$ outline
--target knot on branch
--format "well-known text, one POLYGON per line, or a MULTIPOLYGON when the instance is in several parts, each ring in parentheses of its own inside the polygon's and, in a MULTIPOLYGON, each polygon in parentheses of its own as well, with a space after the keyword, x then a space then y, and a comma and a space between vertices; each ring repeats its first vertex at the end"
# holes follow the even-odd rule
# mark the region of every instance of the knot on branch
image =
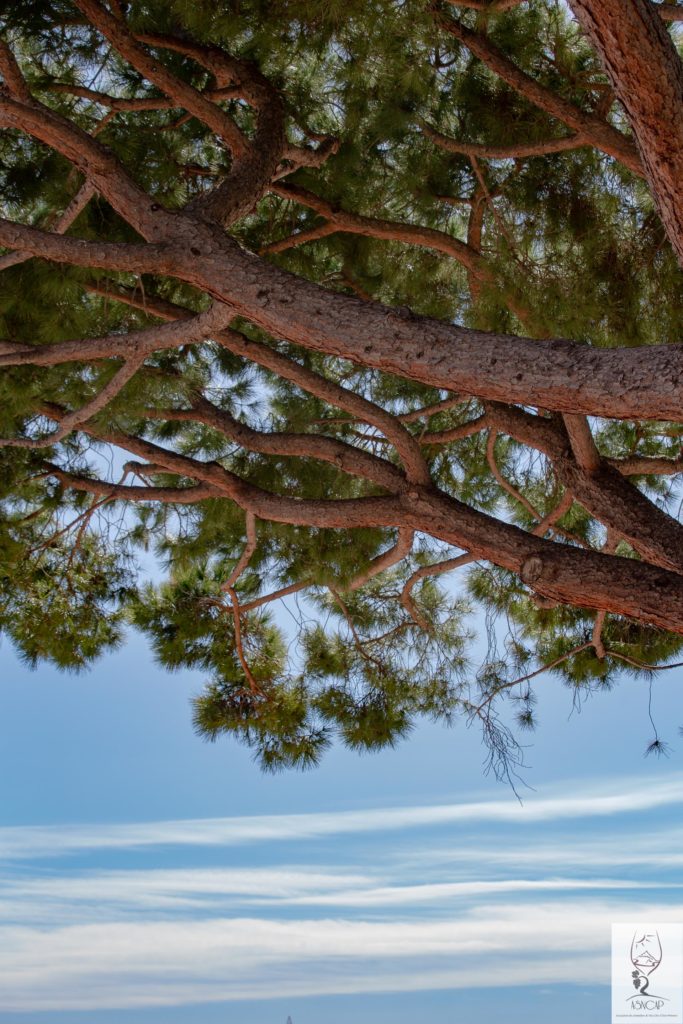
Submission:
POLYGON ((531 586, 541 578, 544 568, 544 562, 538 555, 533 555, 526 559, 521 568, 520 576, 524 583, 531 586))

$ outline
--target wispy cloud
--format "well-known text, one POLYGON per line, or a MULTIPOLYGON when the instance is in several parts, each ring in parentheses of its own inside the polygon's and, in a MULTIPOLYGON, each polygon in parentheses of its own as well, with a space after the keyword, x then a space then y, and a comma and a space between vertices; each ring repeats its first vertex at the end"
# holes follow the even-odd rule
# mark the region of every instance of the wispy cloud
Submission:
POLYGON ((417 807, 381 808, 371 810, 148 822, 135 824, 71 826, 22 826, 0 828, 0 858, 7 860, 31 857, 54 856, 92 850, 133 849, 154 846, 225 846, 318 838, 336 835, 392 831, 443 826, 460 823, 505 823, 522 826, 534 823, 609 816, 640 812, 683 803, 683 778, 680 774, 656 781, 624 780, 613 787, 567 790, 548 797, 531 796, 522 806, 510 796, 500 800, 417 807))
POLYGON ((9 877, 0 884, 0 922, 39 924, 44 927, 76 922, 154 919, 182 914, 216 917, 244 907, 256 907, 271 914, 290 907, 327 908, 377 908, 389 913, 410 906, 434 907, 442 916, 476 900, 516 894, 559 894, 618 891, 674 890, 683 888, 683 883, 646 882, 611 878, 509 878, 430 882, 418 884, 395 883, 385 874, 366 875, 341 871, 326 873, 304 866, 296 868, 213 869, 197 868, 162 870, 93 871, 48 877, 9 877))
MULTIPOLYGON (((556 903, 514 903, 479 909, 442 921, 418 919, 383 921, 336 919, 266 921, 256 918, 90 925, 63 928, 46 933, 35 928, 7 929, 1 937, 5 951, 0 964, 0 982, 5 1010, 114 1008, 345 992, 394 991, 552 982, 606 983, 609 922, 632 915, 631 903, 574 900, 559 911, 556 903)), ((680 919, 681 909, 668 903, 647 905, 648 917, 663 921, 680 919)))

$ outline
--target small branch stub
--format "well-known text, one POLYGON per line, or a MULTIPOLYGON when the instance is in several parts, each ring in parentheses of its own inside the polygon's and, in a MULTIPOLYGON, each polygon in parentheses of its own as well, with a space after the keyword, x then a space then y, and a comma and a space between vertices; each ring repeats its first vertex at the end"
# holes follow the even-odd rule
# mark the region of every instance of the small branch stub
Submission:
POLYGON ((538 555, 533 555, 526 559, 522 566, 520 574, 522 581, 528 585, 532 585, 539 580, 542 575, 544 566, 543 560, 538 555))

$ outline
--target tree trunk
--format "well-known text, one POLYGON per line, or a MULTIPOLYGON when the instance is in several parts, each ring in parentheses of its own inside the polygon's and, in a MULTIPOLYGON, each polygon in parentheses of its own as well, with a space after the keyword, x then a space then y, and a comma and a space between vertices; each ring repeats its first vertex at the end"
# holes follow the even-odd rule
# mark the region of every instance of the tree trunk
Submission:
POLYGON ((627 114, 636 140, 647 179, 669 239, 683 266, 683 205, 681 192, 683 185, 683 66, 657 8, 646 0, 570 0, 570 6, 598 52, 616 94, 627 114))

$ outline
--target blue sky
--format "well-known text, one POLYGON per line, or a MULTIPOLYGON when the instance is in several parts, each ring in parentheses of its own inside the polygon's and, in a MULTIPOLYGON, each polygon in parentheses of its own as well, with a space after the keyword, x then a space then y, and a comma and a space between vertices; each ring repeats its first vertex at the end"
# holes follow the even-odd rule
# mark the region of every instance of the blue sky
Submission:
POLYGON ((79 678, 42 669, 32 674, 3 645, 0 732, 0 1022, 105 1024, 213 1024, 220 1021, 314 1023, 403 1024, 426 1016, 434 1024, 463 1020, 565 1024, 609 1019, 609 937, 611 921, 683 919, 683 749, 680 669, 661 675, 654 683, 654 715, 673 748, 669 760, 642 759, 650 734, 644 683, 625 679, 617 691, 594 698, 576 715, 567 692, 548 676, 538 684, 540 728, 531 741, 522 807, 507 788, 481 775, 483 753, 475 730, 424 725, 396 750, 365 757, 335 749, 313 773, 262 776, 243 749, 231 743, 205 744, 192 733, 188 700, 203 680, 188 673, 169 675, 154 666, 143 640, 133 636, 125 648, 79 678))

